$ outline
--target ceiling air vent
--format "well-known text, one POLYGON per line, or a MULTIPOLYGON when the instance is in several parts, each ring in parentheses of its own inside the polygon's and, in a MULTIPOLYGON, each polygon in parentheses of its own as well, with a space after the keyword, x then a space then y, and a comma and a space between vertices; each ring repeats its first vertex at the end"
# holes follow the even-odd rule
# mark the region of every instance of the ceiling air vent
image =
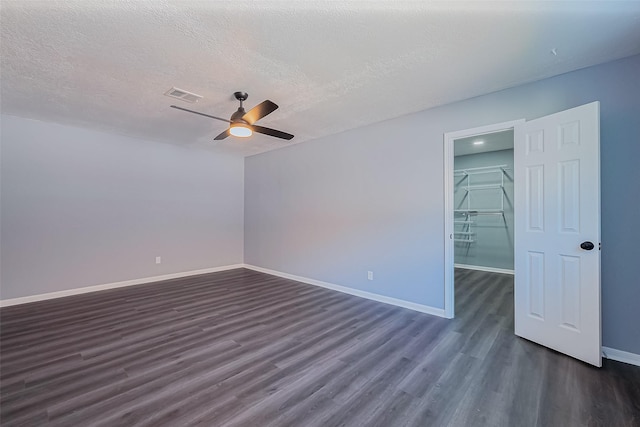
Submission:
POLYGON ((203 98, 202 96, 174 87, 163 94, 167 96, 185 101, 185 102, 194 103, 203 98))

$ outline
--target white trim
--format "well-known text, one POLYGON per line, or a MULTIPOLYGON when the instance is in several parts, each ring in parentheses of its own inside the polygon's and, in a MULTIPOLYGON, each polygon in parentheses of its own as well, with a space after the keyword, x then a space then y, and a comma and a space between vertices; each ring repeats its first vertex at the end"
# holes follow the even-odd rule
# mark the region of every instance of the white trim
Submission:
POLYGON ((640 354, 637 354, 620 350, 615 349, 606 347, 602 347, 602 354, 605 358, 637 366, 640 366, 640 354))
POLYGON ((464 269, 481 271, 514 275, 514 269, 506 269, 490 267, 482 266, 470 265, 454 263, 454 267, 464 269))
POLYGON ((437 308, 377 294, 317 280, 295 275, 246 264, 243 264, 245 268, 264 273, 288 279, 329 289, 367 299, 404 308, 441 317, 445 317, 444 310, 437 308))
POLYGON ((111 283, 72 289, 48 293, 8 299, 4 300, 0 300, 0 307, 4 307, 58 298, 104 290, 130 286, 190 276, 229 270, 239 268, 244 268, 243 264, 230 265, 189 271, 149 277, 111 283))
POLYGON ((444 307, 445 317, 450 318, 455 317, 454 306, 454 256, 453 233, 454 199, 453 201, 454 181, 453 177, 454 165, 454 140, 467 137, 498 132, 511 129, 514 129, 514 146, 520 130, 525 121, 524 119, 517 120, 494 124, 460 131, 450 132, 444 134, 444 298, 445 302, 444 307))

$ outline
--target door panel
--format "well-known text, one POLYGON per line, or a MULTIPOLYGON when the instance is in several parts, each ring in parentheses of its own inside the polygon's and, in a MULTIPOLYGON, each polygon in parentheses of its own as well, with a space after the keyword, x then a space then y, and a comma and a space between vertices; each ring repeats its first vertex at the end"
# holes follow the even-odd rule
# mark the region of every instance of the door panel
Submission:
POLYGON ((528 231, 532 232, 537 231, 541 232, 544 231, 544 188, 543 184, 544 178, 544 165, 535 165, 527 167, 526 197, 527 199, 527 221, 528 231))
POLYGON ((528 252, 528 268, 527 270, 528 276, 526 280, 528 291, 529 315, 544 321, 544 300, 544 279, 545 275, 544 266, 544 254, 537 252, 528 252))
POLYGON ((562 291, 561 296, 561 315, 562 313, 561 325, 579 332, 580 326, 580 262, 580 257, 560 255, 560 286, 562 291))
POLYGON ((600 257, 598 246, 600 238, 599 104, 596 102, 524 123, 524 139, 514 146, 516 231, 515 252, 515 332, 520 336, 597 366, 601 366, 600 257), (595 248, 589 251, 579 247, 584 240, 594 242, 595 248))

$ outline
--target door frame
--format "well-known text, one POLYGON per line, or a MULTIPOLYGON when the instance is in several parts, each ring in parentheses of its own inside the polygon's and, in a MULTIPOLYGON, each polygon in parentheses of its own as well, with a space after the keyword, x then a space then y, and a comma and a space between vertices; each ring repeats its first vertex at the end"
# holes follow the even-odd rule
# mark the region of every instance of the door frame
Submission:
MULTIPOLYGON (((522 140, 523 125, 526 119, 515 120, 457 131, 445 133, 444 138, 444 248, 444 310, 446 318, 454 318, 455 314, 454 305, 454 244, 453 240, 454 222, 454 199, 453 195, 454 189, 454 141, 463 138, 488 134, 508 130, 514 130, 514 150, 517 143, 522 140)), ((514 211, 514 222, 519 220, 514 211)), ((517 237, 514 229, 514 242, 517 237)), ((517 195, 513 194, 516 199, 517 195)))

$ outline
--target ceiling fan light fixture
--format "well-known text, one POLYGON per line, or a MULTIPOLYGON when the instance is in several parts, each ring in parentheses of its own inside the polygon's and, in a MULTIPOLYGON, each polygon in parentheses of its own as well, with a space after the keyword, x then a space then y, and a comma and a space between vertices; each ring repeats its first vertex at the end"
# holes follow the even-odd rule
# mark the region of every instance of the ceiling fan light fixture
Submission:
POLYGON ((252 131, 248 126, 241 123, 231 123, 229 133, 234 136, 239 137, 249 137, 251 136, 253 132, 252 131))

